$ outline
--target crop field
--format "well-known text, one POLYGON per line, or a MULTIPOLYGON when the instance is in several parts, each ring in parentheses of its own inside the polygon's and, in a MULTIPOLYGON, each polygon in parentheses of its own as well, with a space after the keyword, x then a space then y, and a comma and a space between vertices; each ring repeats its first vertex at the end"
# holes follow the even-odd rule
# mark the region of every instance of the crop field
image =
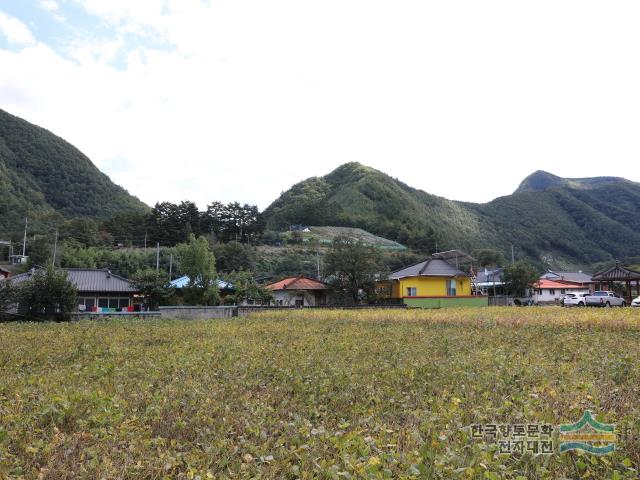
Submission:
POLYGON ((363 478, 523 479, 554 478, 622 479, 639 477, 640 460, 640 313, 630 309, 598 310, 549 308, 458 309, 431 311, 355 310, 265 312, 246 318, 212 321, 181 321, 161 320, 28 324, 0 324, 0 478, 57 479, 363 478), (607 455, 558 451, 558 425, 577 422, 588 409, 600 422, 617 425, 615 451, 607 455), (535 455, 532 451, 503 453, 489 434, 475 439, 473 425, 553 425, 553 452, 535 455))

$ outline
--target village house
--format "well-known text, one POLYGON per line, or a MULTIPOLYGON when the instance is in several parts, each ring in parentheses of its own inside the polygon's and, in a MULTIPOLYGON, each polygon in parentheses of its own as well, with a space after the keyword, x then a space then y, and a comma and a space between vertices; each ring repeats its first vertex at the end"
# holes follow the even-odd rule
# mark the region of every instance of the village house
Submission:
POLYGON ((570 282, 549 280, 543 278, 534 284, 530 295, 535 303, 559 303, 564 295, 570 293, 576 294, 583 293, 589 293, 591 288, 587 285, 582 285, 570 282))
POLYGON ((299 307, 308 306, 317 306, 326 305, 328 296, 329 287, 326 283, 302 275, 292 277, 288 277, 273 283, 265 285, 264 288, 272 292, 273 297, 272 304, 276 306, 295 306, 299 307))
MULTIPOLYGON (((132 282, 105 269, 68 268, 63 270, 67 273, 68 278, 75 286, 78 292, 78 311, 95 312, 140 311, 143 298, 139 296, 140 292, 132 282)), ((28 272, 10 277, 6 280, 16 285, 30 279, 35 270, 33 269, 28 272)))
POLYGON ((391 298, 400 300, 409 307, 434 308, 460 306, 487 306, 487 297, 472 295, 471 277, 442 258, 429 258, 429 259, 390 274, 387 280, 379 283, 379 291, 387 290, 387 295, 391 298))
MULTIPOLYGON (((220 279, 217 279, 215 282, 221 297, 223 298, 234 293, 235 293, 235 287, 230 283, 220 279)), ((169 284, 169 286, 179 292, 184 288, 188 287, 190 280, 189 276, 183 276, 173 280, 169 284)))
POLYGON ((487 296, 496 296, 505 295, 504 271, 502 267, 489 270, 486 268, 477 272, 472 286, 475 294, 487 296))
POLYGON ((565 282, 588 288, 594 290, 595 283, 592 279, 592 274, 581 271, 576 272, 568 271, 558 271, 546 270, 548 271, 539 278, 546 280, 565 282))
POLYGON ((535 303, 558 303, 562 300, 563 296, 570 293, 574 294, 589 293, 594 290, 594 284, 591 274, 580 271, 576 272, 568 271, 557 271, 547 270, 540 278, 531 291, 531 297, 535 303))

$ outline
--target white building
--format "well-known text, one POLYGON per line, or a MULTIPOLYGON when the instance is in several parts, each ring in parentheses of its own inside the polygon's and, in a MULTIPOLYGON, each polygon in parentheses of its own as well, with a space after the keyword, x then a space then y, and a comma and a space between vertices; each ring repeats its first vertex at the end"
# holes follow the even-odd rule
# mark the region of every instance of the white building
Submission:
POLYGON ((570 293, 578 294, 579 293, 589 293, 590 291, 589 287, 587 286, 574 283, 540 279, 534 286, 532 293, 533 301, 536 303, 559 303, 561 299, 565 294, 570 293))

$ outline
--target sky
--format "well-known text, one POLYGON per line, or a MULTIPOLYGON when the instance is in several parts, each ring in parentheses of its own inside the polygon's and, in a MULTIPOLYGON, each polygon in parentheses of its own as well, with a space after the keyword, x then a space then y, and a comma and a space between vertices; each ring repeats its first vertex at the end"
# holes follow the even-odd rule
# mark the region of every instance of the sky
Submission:
POLYGON ((554 1, 299 0, 0 0, 0 107, 61 136, 84 152, 101 170, 144 202, 193 200, 203 207, 214 200, 247 202, 263 208, 293 184, 311 176, 324 175, 345 162, 356 161, 378 169, 414 187, 452 199, 482 202, 511 193, 525 176, 540 169, 565 177, 612 175, 639 181, 640 135, 640 1, 554 1))

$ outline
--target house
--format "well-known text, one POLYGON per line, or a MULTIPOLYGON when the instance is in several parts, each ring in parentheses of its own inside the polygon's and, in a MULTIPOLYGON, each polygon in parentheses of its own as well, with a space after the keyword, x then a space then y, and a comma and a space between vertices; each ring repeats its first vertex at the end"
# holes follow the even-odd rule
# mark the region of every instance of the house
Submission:
POLYGON ((271 291, 273 296, 272 304, 279 306, 317 306, 326 304, 329 287, 326 283, 302 275, 292 277, 288 277, 273 283, 265 285, 264 288, 271 291))
POLYGON ((537 283, 533 285, 532 296, 534 303, 556 303, 560 301, 563 296, 568 293, 572 293, 576 294, 581 293, 590 293, 590 285, 582 285, 578 283, 564 281, 548 280, 542 277, 537 283))
MULTIPOLYGON (((82 311, 103 312, 130 311, 139 310, 143 300, 139 295, 140 291, 127 279, 112 273, 106 269, 64 268, 69 280, 76 286, 78 293, 78 310, 82 311)), ((33 269, 28 272, 10 277, 6 280, 18 285, 31 278, 35 270, 33 269)))
POLYGON ((484 270, 478 271, 473 282, 474 293, 479 295, 492 296, 505 295, 505 291, 504 272, 503 268, 498 268, 490 270, 486 268, 484 270))
POLYGON ((430 258, 422 262, 390 274, 387 280, 379 283, 379 291, 386 286, 388 295, 392 298, 400 300, 409 307, 434 308, 460 306, 487 306, 487 297, 472 295, 471 277, 442 258, 430 258))
POLYGON ((5 269, 1 267, 0 268, 0 278, 7 278, 9 277, 11 273, 10 271, 5 269))
POLYGON ((566 282, 579 285, 585 287, 590 288, 593 290, 596 282, 593 281, 591 273, 586 273, 582 271, 575 272, 569 271, 557 271, 547 270, 547 272, 541 276, 541 279, 548 280, 566 282))
MULTIPOLYGON (((218 279, 216 282, 217 287, 221 295, 224 296, 235 292, 235 287, 231 283, 218 279)), ((187 276, 183 276, 171 281, 169 285, 173 288, 177 289, 181 289, 187 287, 191 279, 187 276)))

